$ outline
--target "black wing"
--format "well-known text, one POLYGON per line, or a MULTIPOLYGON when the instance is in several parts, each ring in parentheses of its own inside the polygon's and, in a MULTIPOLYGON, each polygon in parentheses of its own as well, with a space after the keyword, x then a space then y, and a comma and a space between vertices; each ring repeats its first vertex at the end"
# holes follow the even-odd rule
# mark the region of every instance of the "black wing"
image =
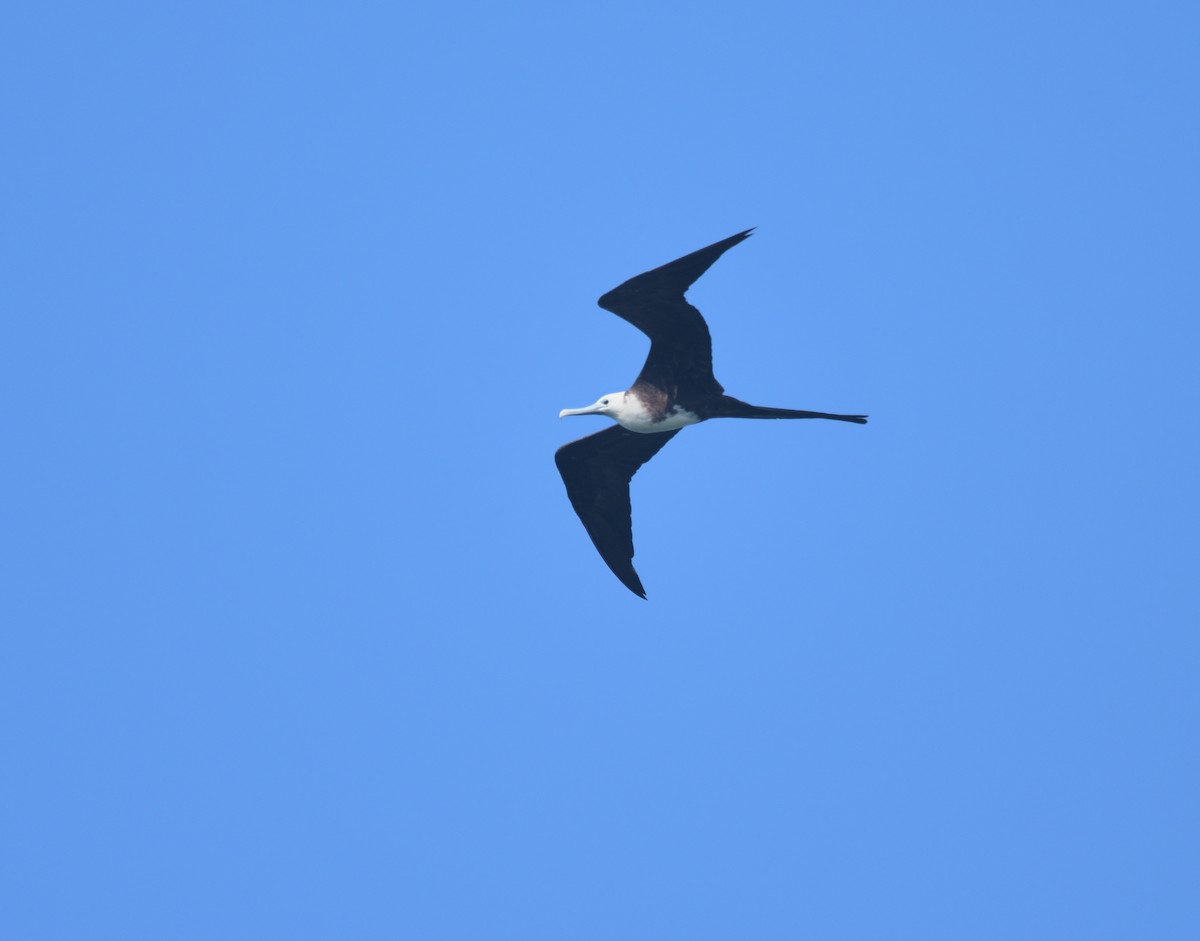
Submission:
POLYGON ((643 599, 647 595, 631 562, 634 554, 631 521, 630 481, 638 469, 653 457, 678 431, 644 434, 631 432, 617 424, 608 429, 564 445, 556 451, 555 460, 565 484, 571 503, 604 561, 623 584, 643 599))
POLYGON ((711 335, 701 313, 684 300, 685 292, 724 252, 749 236, 753 230, 747 230, 628 280, 599 299, 599 306, 616 314, 645 333, 652 341, 651 349, 637 382, 646 382, 674 396, 681 394, 687 397, 723 394, 724 389, 713 376, 711 335))

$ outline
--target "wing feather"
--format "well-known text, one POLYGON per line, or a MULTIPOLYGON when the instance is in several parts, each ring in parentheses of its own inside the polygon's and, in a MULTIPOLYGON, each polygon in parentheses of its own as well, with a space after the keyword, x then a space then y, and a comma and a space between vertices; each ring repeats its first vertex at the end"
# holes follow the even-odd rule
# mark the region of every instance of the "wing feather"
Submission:
POLYGON ((566 487, 571 503, 603 560, 622 583, 640 597, 645 598, 646 594, 632 563, 634 554, 631 517, 630 482, 637 470, 659 451, 677 432, 638 434, 615 424, 608 429, 564 445, 556 452, 555 461, 566 487))
POLYGON ((630 279, 602 296, 598 303, 644 332, 652 341, 650 353, 637 380, 667 391, 671 395, 720 395, 724 391, 713 375, 711 335, 701 313, 684 299, 685 292, 725 251, 749 237, 753 230, 747 230, 630 279))

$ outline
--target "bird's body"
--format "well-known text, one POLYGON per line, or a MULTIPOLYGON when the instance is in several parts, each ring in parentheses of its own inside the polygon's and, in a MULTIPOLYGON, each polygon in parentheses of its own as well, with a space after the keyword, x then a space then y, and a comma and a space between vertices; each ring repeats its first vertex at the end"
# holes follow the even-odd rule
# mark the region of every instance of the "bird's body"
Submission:
POLYGON ((651 350, 640 374, 630 389, 609 394, 586 408, 561 410, 560 417, 595 414, 612 417, 619 425, 562 446, 556 454, 556 462, 576 511, 605 562, 629 589, 644 598, 646 593, 632 564, 633 553, 629 483, 635 472, 685 426, 720 417, 788 419, 817 418, 864 423, 867 417, 754 406, 727 395, 713 374, 709 329, 699 312, 684 300, 685 292, 724 251, 751 235, 748 230, 627 281, 600 298, 599 304, 639 328, 651 338, 651 350))
POLYGON ((582 409, 565 409, 560 412, 560 417, 587 414, 600 414, 612 417, 620 426, 637 433, 658 433, 677 430, 690 424, 695 424, 711 416, 703 416, 668 401, 668 397, 655 390, 648 390, 650 394, 645 394, 635 386, 629 390, 608 394, 592 406, 582 409))

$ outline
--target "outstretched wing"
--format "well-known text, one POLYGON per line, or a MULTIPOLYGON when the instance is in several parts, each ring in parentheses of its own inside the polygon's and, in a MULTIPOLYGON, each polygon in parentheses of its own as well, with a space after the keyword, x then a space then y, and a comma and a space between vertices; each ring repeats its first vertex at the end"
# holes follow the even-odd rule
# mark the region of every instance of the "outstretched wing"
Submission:
POLYGON ((629 431, 619 425, 564 445, 556 451, 555 460, 572 505, 604 561, 623 584, 644 599, 646 594, 632 563, 634 553, 632 537, 630 482, 637 470, 660 450, 678 431, 642 434, 629 431))
POLYGON ((685 292, 724 252, 749 236, 753 230, 747 230, 628 280, 599 299, 599 306, 616 314, 649 336, 652 342, 651 349, 637 382, 646 382, 673 395, 720 395, 724 391, 713 375, 711 335, 701 313, 684 299, 685 292))

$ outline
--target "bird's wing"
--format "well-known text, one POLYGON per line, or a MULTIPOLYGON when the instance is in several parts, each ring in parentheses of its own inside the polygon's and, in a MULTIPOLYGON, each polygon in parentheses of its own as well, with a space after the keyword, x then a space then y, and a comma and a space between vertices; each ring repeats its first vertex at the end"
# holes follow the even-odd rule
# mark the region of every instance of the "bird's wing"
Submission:
POLYGON ((720 394, 724 391, 713 375, 711 335, 701 313, 684 299, 685 292, 725 251, 747 238, 753 230, 747 230, 628 280, 601 297, 597 303, 643 331, 652 341, 651 350, 637 381, 650 383, 671 393, 720 394))
POLYGON ((564 445, 556 451, 555 460, 572 505, 604 561, 623 584, 644 599, 646 594, 632 563, 634 553, 632 537, 630 482, 637 470, 652 457, 675 435, 677 431, 644 434, 631 432, 618 425, 564 445))

